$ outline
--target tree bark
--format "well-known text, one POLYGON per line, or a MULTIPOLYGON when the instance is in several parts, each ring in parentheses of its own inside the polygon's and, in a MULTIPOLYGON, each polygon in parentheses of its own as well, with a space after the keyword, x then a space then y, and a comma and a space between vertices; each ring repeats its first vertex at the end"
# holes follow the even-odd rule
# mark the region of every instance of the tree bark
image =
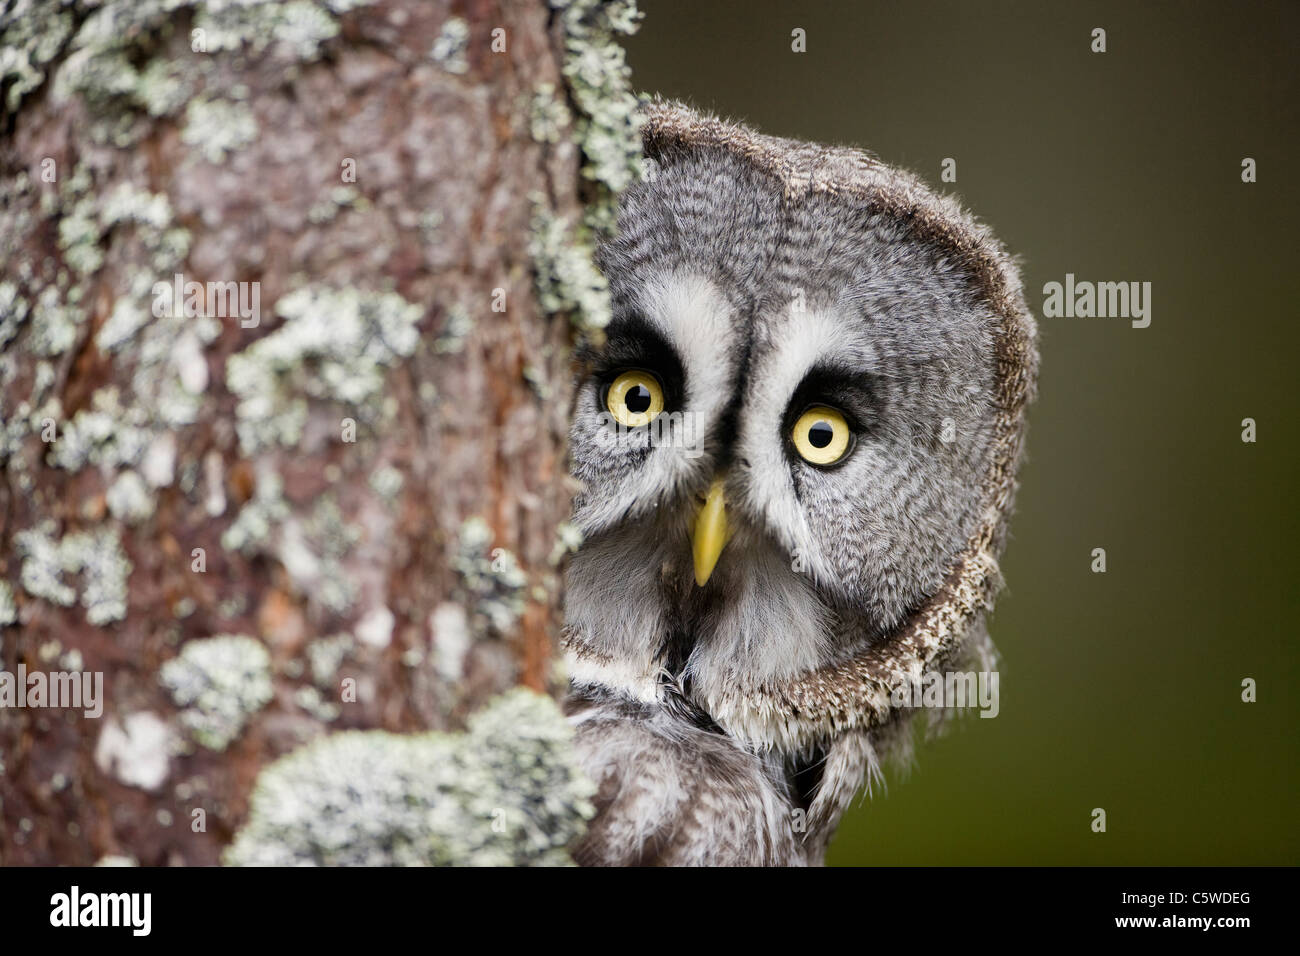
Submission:
POLYGON ((0 672, 103 674, 102 707, 0 706, 0 863, 86 864, 117 855, 146 864, 214 864, 247 814, 250 790, 262 766, 314 737, 343 728, 456 729, 488 699, 517 684, 550 692, 570 491, 564 457, 575 308, 599 312, 599 276, 584 306, 580 217, 606 183, 584 175, 583 114, 570 69, 591 11, 553 10, 541 1, 315 0, 229 8, 219 3, 112 0, 103 5, 22 5, 5 15, 3 185, 0 189, 0 672))

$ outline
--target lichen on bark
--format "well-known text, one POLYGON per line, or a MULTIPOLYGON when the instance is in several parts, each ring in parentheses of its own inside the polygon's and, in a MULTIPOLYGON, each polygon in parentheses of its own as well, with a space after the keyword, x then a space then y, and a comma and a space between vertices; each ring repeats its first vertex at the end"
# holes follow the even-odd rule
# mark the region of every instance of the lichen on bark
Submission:
POLYGON ((560 113, 552 87, 539 87, 532 102, 532 132, 541 142, 555 139, 570 119, 573 137, 583 157, 583 176, 590 182, 582 217, 556 217, 539 194, 530 197, 533 204, 531 252, 534 258, 539 299, 547 311, 569 313, 581 332, 596 340, 611 317, 607 282, 594 263, 594 244, 615 229, 615 197, 642 176, 639 101, 630 88, 630 72, 618 36, 634 34, 641 17, 634 0, 549 0, 557 15, 557 26, 565 52, 563 69, 569 109, 560 113))
MULTIPOLYGON (((612 194, 637 172, 636 106, 616 39, 635 25, 634 6, 519 0, 491 10, 412 0, 78 0, 16 3, 1 10, 0 267, 0 668, 50 663, 41 650, 57 644, 70 667, 105 673, 105 720, 18 711, 0 726, 0 863, 88 863, 107 858, 210 865, 245 820, 257 770, 301 745, 327 747, 331 730, 425 736, 456 731, 488 701, 519 684, 554 693, 562 676, 552 668, 569 500, 564 454, 573 331, 600 327, 609 310, 590 244, 611 222, 612 194), (257 323, 207 308, 212 286, 258 283, 262 313, 257 323), (195 312, 159 293, 177 278, 203 286, 195 312), (166 741, 162 760, 137 761, 143 741, 166 741), (203 808, 208 829, 179 827, 203 808), (495 29, 504 27, 508 48, 492 48, 495 29)), ((561 806, 547 808, 526 774, 515 805, 504 791, 492 806, 541 812, 546 829, 514 844, 532 823, 482 837, 473 861, 563 861, 562 843, 582 825, 581 785, 574 777, 561 806)), ((527 734, 557 731, 553 712, 520 703, 495 710, 493 730, 428 745, 505 790, 527 734)), ((538 745, 568 774, 558 736, 538 745)), ((440 814, 478 814, 439 799, 440 814)))
POLYGON ((223 856, 227 865, 403 865, 540 866, 569 864, 568 845, 579 836, 593 813, 594 786, 579 771, 571 747, 571 732, 552 699, 520 688, 500 697, 471 717, 465 734, 396 735, 380 731, 339 733, 306 746, 263 770, 252 798, 249 821, 223 856))

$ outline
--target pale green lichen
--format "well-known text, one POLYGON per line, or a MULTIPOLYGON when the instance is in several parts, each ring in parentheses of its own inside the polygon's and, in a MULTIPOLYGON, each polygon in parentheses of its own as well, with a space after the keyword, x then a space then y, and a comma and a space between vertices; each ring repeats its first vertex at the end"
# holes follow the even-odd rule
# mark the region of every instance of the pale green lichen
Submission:
POLYGON ((147 416, 142 409, 124 407, 117 389, 111 387, 97 391, 92 397, 91 408, 79 410, 74 417, 63 425, 48 458, 52 465, 73 471, 89 464, 108 469, 137 464, 150 444, 151 434, 147 427, 147 416))
POLYGON ((531 102, 530 117, 530 132, 533 139, 540 143, 558 143, 572 124, 572 116, 566 104, 557 96, 555 86, 550 83, 543 83, 538 85, 531 102))
POLYGON ((159 681, 167 689, 175 703, 183 709, 180 716, 181 724, 200 745, 216 751, 224 750, 243 730, 249 719, 269 702, 273 695, 269 653, 260 642, 249 636, 235 634, 192 640, 182 647, 180 655, 165 663, 159 672, 159 681))
POLYGON ((113 352, 131 340, 137 332, 148 324, 151 318, 150 312, 126 296, 117 300, 110 315, 98 332, 95 339, 96 345, 103 352, 113 352))
POLYGON ((75 604, 77 591, 63 576, 82 575, 81 602, 91 625, 102 626, 125 617, 127 604, 127 583, 132 566, 122 549, 117 529, 106 528, 72 534, 56 540, 54 522, 47 521, 33 528, 15 535, 15 546, 23 561, 19 579, 25 591, 35 597, 66 607, 75 604))
POLYGON ((229 101, 198 98, 190 101, 186 114, 186 122, 181 134, 182 142, 196 148, 209 163, 220 164, 232 153, 251 143, 256 138, 258 130, 256 120, 251 110, 245 104, 229 101))
POLYGON ((433 661, 435 672, 455 693, 464 674, 467 655, 473 643, 473 638, 465 609, 458 602, 442 601, 429 616, 429 628, 432 638, 433 661))
POLYGON ((11 625, 17 621, 17 609, 13 590, 7 581, 0 580, 0 627, 11 625))
POLYGON ((580 529, 570 521, 561 521, 556 528, 556 540, 551 553, 548 557, 549 563, 556 566, 569 554, 577 553, 583 543, 584 537, 580 529))
POLYGON ((34 403, 42 403, 47 392, 55 382, 56 374, 53 365, 47 361, 38 361, 36 365, 32 391, 30 400, 34 403))
POLYGON ((63 433, 51 456, 52 464, 74 470, 90 462, 110 466, 135 464, 141 451, 160 431, 196 421, 207 371, 200 349, 220 332, 216 321, 202 317, 192 321, 169 317, 148 328, 153 319, 148 308, 155 274, 165 274, 182 261, 189 248, 189 232, 172 226, 172 212, 167 197, 123 183, 100 197, 86 168, 78 166, 60 186, 62 213, 58 221, 58 241, 68 268, 39 292, 31 316, 27 344, 36 355, 64 355, 76 341, 87 316, 83 301, 91 287, 90 278, 104 264, 107 253, 104 241, 109 234, 139 243, 147 254, 148 268, 130 271, 126 291, 116 297, 109 317, 96 338, 101 349, 116 350, 128 341, 140 341, 140 347, 132 351, 131 389, 128 402, 116 390, 103 390, 92 398, 92 409, 79 412, 76 421, 61 426, 63 433))
POLYGON ((339 717, 342 711, 339 705, 324 698, 321 693, 316 687, 304 686, 297 689, 294 695, 294 700, 297 706, 314 717, 324 722, 331 722, 339 717))
POLYGON ((18 554, 23 560, 20 576, 21 585, 28 594, 61 606, 71 606, 76 600, 76 590, 63 580, 63 576, 69 570, 65 563, 61 543, 53 537, 55 527, 52 521, 29 530, 17 533, 14 537, 14 543, 18 554))
MULTIPOLYGON (((75 49, 55 75, 54 96, 59 102, 78 96, 94 109, 89 132, 93 140, 125 148, 137 143, 149 127, 142 121, 144 116, 160 117, 175 113, 193 93, 194 72, 165 59, 153 58, 140 70, 133 65, 132 50, 128 47, 91 45, 75 49)), ((86 42, 84 28, 74 43, 74 47, 86 42)))
POLYGON ((425 311, 394 293, 363 292, 352 288, 336 289, 309 286, 281 297, 275 311, 286 320, 282 326, 226 361, 226 384, 239 399, 237 429, 242 449, 247 455, 276 444, 296 446, 307 417, 307 399, 330 401, 351 407, 361 422, 378 423, 388 411, 382 397, 387 368, 413 353, 420 337, 416 326, 425 311))
MULTIPOLYGON (((535 265, 537 293, 543 309, 551 313, 568 312, 581 331, 597 337, 609 320, 611 309, 607 283, 594 264, 594 242, 615 229, 615 201, 617 194, 642 177, 639 100, 630 90, 630 71, 617 37, 635 32, 640 16, 633 0, 549 0, 563 28, 565 47, 563 71, 573 115, 574 139, 584 158, 583 173, 595 185, 581 222, 568 222, 552 214, 542 196, 532 196, 534 211, 531 224, 530 253, 535 265)), ((535 139, 548 142, 559 134, 559 112, 545 103, 545 89, 539 89, 531 110, 531 131, 535 139)))
POLYGON ((29 344, 37 354, 57 355, 65 352, 77 338, 86 313, 81 303, 91 277, 105 262, 104 239, 108 234, 132 236, 146 251, 150 268, 133 270, 95 341, 104 351, 116 351, 130 341, 138 345, 126 356, 132 364, 129 400, 110 388, 94 395, 91 412, 80 412, 51 458, 54 464, 74 470, 87 463, 96 446, 126 446, 121 452, 110 449, 94 463, 113 465, 136 463, 140 449, 163 431, 197 421, 208 370, 201 349, 217 337, 221 325, 213 317, 166 314, 155 318, 149 305, 158 275, 167 275, 183 260, 189 249, 190 233, 172 225, 172 211, 166 196, 122 184, 100 197, 93 190, 92 177, 80 166, 60 187, 64 212, 59 221, 59 244, 77 282, 69 286, 62 280, 41 290, 31 317, 29 344))
POLYGON ((146 227, 146 235, 159 235, 172 223, 172 212, 166 194, 154 194, 136 187, 129 183, 121 183, 103 199, 98 216, 100 228, 105 231, 117 225, 131 223, 146 227))
POLYGON ((355 576, 344 564, 344 559, 361 537, 361 529, 347 522, 335 498, 330 494, 319 499, 306 521, 291 520, 283 523, 277 555, 300 590, 331 612, 342 613, 350 608, 357 595, 355 576))
POLYGON ((151 59, 139 75, 133 94, 135 99, 150 116, 159 117, 169 115, 179 110, 193 92, 183 65, 164 59, 151 59))
POLYGON ((521 688, 497 698, 471 719, 465 734, 401 736, 382 731, 340 733, 317 740, 264 769, 252 794, 249 820, 222 857, 226 865, 564 865, 571 862, 568 851, 594 813, 590 800, 595 788, 580 771, 572 750, 571 731, 554 701, 521 688))
POLYGON ((398 469, 391 466, 383 466, 372 473, 369 480, 370 488, 383 499, 390 501, 400 493, 404 483, 404 474, 398 469))
POLYGON ((290 509, 283 496, 283 481, 277 473, 270 471, 259 476, 253 497, 243 506, 235 520, 222 534, 221 547, 228 551, 237 551, 250 554, 258 550, 268 542, 274 529, 288 516, 290 509))
POLYGON ((17 284, 3 280, 0 284, 0 349, 18 334, 19 328, 27 317, 29 307, 27 301, 21 296, 17 284))
POLYGON ((523 612, 527 578, 513 554, 504 548, 491 548, 491 530, 481 518, 473 517, 463 522, 459 534, 458 549, 451 562, 453 569, 458 573, 462 589, 467 592, 468 604, 475 613, 475 622, 480 630, 489 628, 499 634, 509 633, 523 612))
POLYGON ((98 243, 103 234, 96 217, 93 200, 86 200, 70 207, 60 219, 58 225, 59 245, 63 252, 64 261, 76 274, 87 276, 97 271, 104 262, 104 254, 98 243))
MULTIPOLYGON (((314 60, 320 56, 323 44, 338 34, 338 24, 328 11, 306 0, 244 0, 238 3, 227 0, 211 0, 199 9, 194 21, 194 29, 201 29, 205 48, 208 53, 244 48, 259 55, 275 42, 281 44, 290 51, 294 59, 306 62, 314 60)), ((346 4, 332 0, 326 5, 337 13, 365 4, 359 2, 346 4)))
POLYGON ((83 2, 69 5, 80 8, 81 19, 54 76, 53 93, 56 102, 78 97, 90 107, 89 135, 94 141, 124 148, 134 145, 149 129, 145 116, 167 116, 181 107, 192 92, 200 68, 189 62, 173 62, 161 54, 159 49, 174 29, 172 22, 176 9, 191 5, 190 0, 107 0, 103 2, 83 2))
POLYGON ((534 264, 537 295, 542 308, 549 313, 568 312, 581 329, 589 331, 603 329, 610 321, 611 307, 607 280, 594 263, 594 250, 589 231, 580 224, 575 225, 553 215, 542 202, 535 199, 529 250, 534 264))
MULTIPOLYGON (((548 402, 554 393, 546 371, 543 367, 529 362, 522 368, 522 376, 542 402, 548 402)), ((550 349, 543 349, 544 355, 550 349)))
MULTIPOLYGON (((173 214, 166 194, 155 194, 123 182, 103 197, 94 193, 91 175, 79 166, 61 188, 62 210, 58 223, 59 243, 65 263, 80 277, 88 277, 101 267, 105 259, 102 241, 110 231, 131 227, 148 254, 150 266, 161 273, 180 263, 188 252, 190 237, 186 230, 172 227, 173 214)), ((148 295, 153 283, 146 276, 137 275, 131 285, 132 295, 142 298, 148 295)), ((72 302, 79 289, 75 285, 68 296, 72 302)))
POLYGON ((259 469, 254 495, 241 509, 235 520, 221 536, 221 545, 227 551, 238 551, 247 555, 264 554, 279 560, 297 589, 315 604, 332 613, 341 614, 350 609, 357 596, 358 588, 354 573, 345 566, 344 560, 361 537, 361 529, 348 522, 333 495, 321 496, 305 519, 295 514, 283 496, 283 480, 273 467, 259 469))
POLYGON ((315 225, 321 225, 332 221, 340 211, 347 208, 364 209, 369 208, 370 202, 352 185, 340 185, 332 188, 326 197, 312 206, 308 212, 308 219, 315 225))
POLYGON ((357 622, 354 629, 357 639, 363 644, 382 650, 390 645, 396 618, 388 607, 382 604, 373 607, 357 622))
POLYGON ((336 14, 343 14, 361 7, 370 5, 375 0, 323 0, 324 6, 336 14))
POLYGON ((89 623, 98 627, 125 618, 127 609, 128 581, 132 566, 122 549, 117 528, 104 528, 67 536, 63 543, 64 560, 69 570, 81 572, 84 581, 81 599, 89 623))
POLYGON ((0 47, 0 86, 8 86, 5 104, 9 112, 15 112, 24 97, 43 83, 48 64, 56 57, 72 33, 75 25, 71 0, 16 0, 0 9, 0 33, 5 38, 0 47))
POLYGON ((339 669, 353 650, 354 642, 353 636, 345 631, 309 642, 306 651, 312 681, 322 690, 337 691, 336 680, 339 669))
POLYGON ((470 32, 469 25, 461 18, 452 16, 445 21, 429 53, 429 57, 449 73, 464 74, 468 69, 466 53, 470 32))
POLYGON ((437 244, 440 238, 441 227, 445 219, 444 213, 436 209, 427 209, 420 213, 418 220, 418 228, 423 242, 427 245, 432 246, 437 244))
POLYGON ((47 356, 63 354, 75 343, 80 325, 84 318, 84 310, 74 304, 62 300, 56 287, 51 286, 44 289, 37 298, 32 314, 28 344, 34 354, 47 356))
POLYGON ((147 519, 153 514, 155 506, 153 494, 141 476, 133 470, 128 470, 121 473, 109 487, 106 493, 106 502, 111 514, 116 518, 130 524, 138 523, 147 519))
POLYGON ((59 99, 77 96, 92 107, 90 135, 97 141, 130 147, 148 128, 139 117, 171 115, 186 103, 199 77, 210 83, 213 70, 203 56, 227 51, 262 55, 273 46, 276 54, 301 63, 320 58, 325 43, 339 34, 337 16, 372 0, 207 0, 201 3, 194 0, 12 0, 0 7, 0 86, 6 89, 5 107, 15 112, 24 98, 43 85, 54 68, 54 94, 59 99), (175 33, 178 10, 194 9, 189 49, 182 58, 168 61, 161 48, 175 33))
POLYGON ((473 316, 463 305, 456 303, 449 308, 444 327, 434 342, 434 351, 439 354, 452 354, 461 352, 467 339, 474 329, 475 323, 473 316))
POLYGON ((219 616, 226 619, 232 619, 242 616, 247 610, 249 606, 249 597, 241 593, 222 599, 217 606, 219 616))
MULTIPOLYGON (((30 407, 27 403, 21 403, 8 420, 0 419, 0 467, 7 467, 13 476, 20 479, 28 476, 24 460, 20 454, 24 441, 33 430, 29 423, 30 407)), ((0 367, 3 367, 5 356, 0 355, 0 367)))
POLYGON ((641 177, 640 103, 630 88, 630 70, 618 36, 634 34, 641 16, 633 0, 550 0, 551 6, 558 11, 565 38, 564 76, 576 111, 576 140, 585 157, 584 174, 607 190, 590 208, 591 222, 600 229, 613 227, 613 197, 641 177))
POLYGON ((208 384, 208 369, 203 349, 220 335, 221 321, 213 317, 166 314, 151 318, 133 339, 135 345, 130 354, 136 363, 132 377, 132 393, 142 411, 142 420, 151 428, 168 430, 197 422, 208 384))

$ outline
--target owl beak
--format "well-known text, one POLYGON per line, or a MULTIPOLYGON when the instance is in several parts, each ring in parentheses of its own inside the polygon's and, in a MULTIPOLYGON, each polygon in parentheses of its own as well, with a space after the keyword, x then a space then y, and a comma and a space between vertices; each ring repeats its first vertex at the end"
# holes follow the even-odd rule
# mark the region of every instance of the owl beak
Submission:
POLYGON ((692 545, 696 585, 703 587, 709 579, 730 536, 730 531, 725 511, 724 484, 722 478, 715 478, 710 488, 704 503, 695 520, 692 532, 692 545))

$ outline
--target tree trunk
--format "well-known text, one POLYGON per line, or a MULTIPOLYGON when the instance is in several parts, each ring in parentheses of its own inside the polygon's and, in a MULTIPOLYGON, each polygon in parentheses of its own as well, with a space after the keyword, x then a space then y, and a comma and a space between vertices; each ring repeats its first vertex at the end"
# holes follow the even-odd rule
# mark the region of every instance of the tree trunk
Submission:
POLYGON ((157 0, 21 3, 3 16, 0 88, 5 107, 0 204, 0 669, 13 696, 0 712, 0 863, 81 865, 120 855, 147 864, 214 864, 244 819, 260 768, 307 741, 338 729, 455 730, 488 699, 516 685, 550 692, 570 491, 564 457, 571 339, 602 323, 604 289, 583 239, 636 159, 624 66, 611 35, 632 25, 629 8, 539 0, 306 0, 248 5, 157 0))

